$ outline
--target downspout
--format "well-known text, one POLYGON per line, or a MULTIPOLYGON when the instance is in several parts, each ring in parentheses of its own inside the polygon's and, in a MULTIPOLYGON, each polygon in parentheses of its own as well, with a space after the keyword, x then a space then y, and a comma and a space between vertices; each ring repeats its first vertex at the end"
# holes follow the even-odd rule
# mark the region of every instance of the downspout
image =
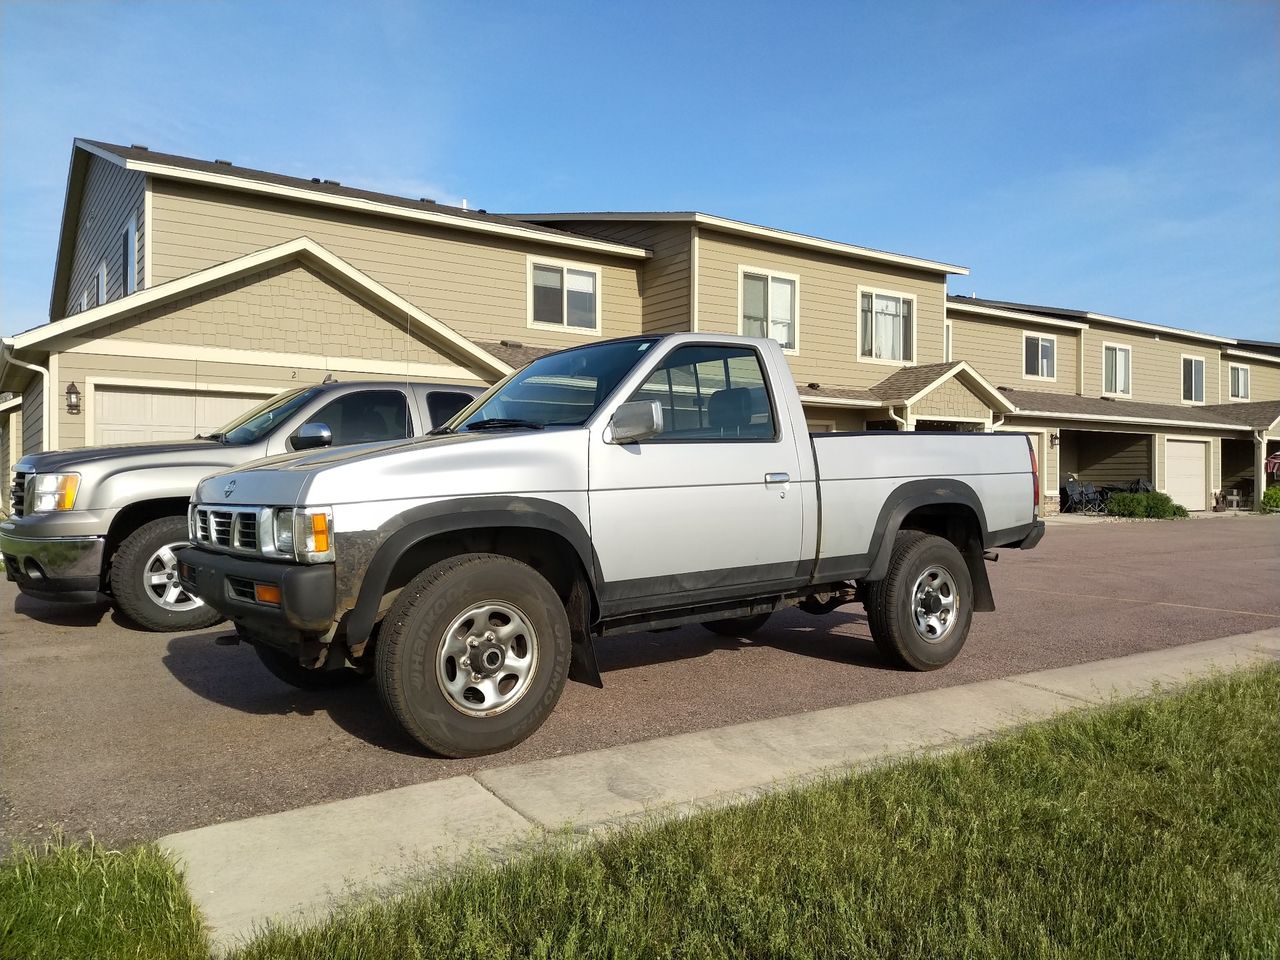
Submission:
POLYGON ((42 431, 42 452, 48 452, 50 443, 49 434, 51 411, 49 380, 49 371, 45 368, 29 362, 18 359, 13 353, 11 342, 0 340, 0 359, 37 373, 41 376, 43 391, 43 408, 41 421, 42 431))
POLYGON ((1253 512, 1262 512, 1262 496, 1267 488, 1266 470, 1267 450, 1266 430, 1260 430, 1253 431, 1254 455, 1254 497, 1253 512))
POLYGON ((894 406, 887 407, 887 410, 892 420, 896 421, 902 431, 906 432, 908 428, 906 420, 896 414, 894 406))

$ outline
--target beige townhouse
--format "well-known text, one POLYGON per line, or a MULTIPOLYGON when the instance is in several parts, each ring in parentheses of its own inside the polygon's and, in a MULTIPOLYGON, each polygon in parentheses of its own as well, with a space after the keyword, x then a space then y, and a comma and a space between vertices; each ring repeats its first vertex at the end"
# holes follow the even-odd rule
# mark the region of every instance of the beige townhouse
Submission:
POLYGON ((73 150, 48 321, 0 343, 0 389, 16 395, 0 405, 0 464, 6 475, 21 453, 57 447, 186 436, 209 430, 282 387, 325 377, 422 377, 457 383, 490 383, 541 353, 601 337, 694 330, 772 336, 784 346, 814 430, 1016 430, 1029 432, 1046 471, 1046 494, 1069 474, 1108 485, 1142 478, 1201 510, 1229 483, 1243 485, 1256 475, 1277 425, 1253 426, 1280 395, 1280 353, 1218 337, 1080 312, 947 296, 947 277, 968 273, 960 266, 691 212, 494 214, 361 190, 319 178, 311 180, 80 139, 73 150))

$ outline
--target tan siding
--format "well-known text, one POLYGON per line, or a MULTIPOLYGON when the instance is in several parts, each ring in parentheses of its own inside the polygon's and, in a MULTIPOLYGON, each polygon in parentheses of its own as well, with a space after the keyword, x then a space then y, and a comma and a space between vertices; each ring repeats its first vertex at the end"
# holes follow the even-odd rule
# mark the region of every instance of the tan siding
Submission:
POLYGON ((986 420, 990 418, 990 408, 955 377, 952 377, 910 407, 909 415, 916 418, 941 419, 977 419, 986 420))
POLYGON ((10 487, 12 480, 12 470, 13 464, 10 456, 11 438, 15 431, 21 433, 20 410, 14 410, 0 418, 0 512, 7 513, 10 509, 10 487))
POLYGON ((1132 347, 1132 400, 1178 405, 1182 403, 1182 354, 1204 357, 1205 362, 1205 403, 1216 403, 1219 395, 1221 369, 1226 369, 1220 361, 1220 350, 1214 344, 1178 338, 1169 334, 1137 333, 1127 328, 1110 327, 1092 320, 1091 325, 1085 332, 1084 382, 1086 395, 1099 396, 1103 388, 1103 343, 1132 347))
POLYGON ((107 302, 124 296, 123 254, 122 235, 131 217, 137 217, 137 289, 145 286, 143 246, 145 242, 144 201, 146 178, 144 174, 127 170, 93 155, 89 162, 74 243, 69 285, 62 310, 55 319, 79 312, 82 293, 89 289, 89 307, 96 306, 96 277, 99 265, 105 259, 107 266, 107 302))
POLYGON ((739 333, 739 265, 798 275, 798 355, 787 357, 798 382, 819 382, 825 386, 868 387, 899 369, 898 365, 862 362, 857 355, 857 293, 859 285, 916 296, 915 341, 916 362, 924 364, 943 360, 944 278, 939 275, 862 264, 837 256, 791 248, 762 241, 748 241, 702 228, 699 232, 698 322, 700 331, 716 333, 739 333))
POLYGON ((29 383, 23 392, 22 443, 22 454, 27 454, 41 451, 43 447, 43 425, 44 403, 43 378, 36 376, 29 383))
POLYGON ((691 330, 690 273, 692 227, 688 224, 620 222, 614 221, 573 221, 555 224, 562 228, 601 239, 645 248, 653 251, 653 257, 644 263, 641 270, 642 319, 644 332, 669 333, 691 330))
POLYGON ((541 346, 573 346, 590 340, 580 334, 528 327, 528 254, 601 268, 602 334, 611 337, 641 332, 640 265, 627 261, 510 238, 493 238, 346 211, 314 208, 292 202, 159 181, 153 185, 152 267, 158 283, 306 235, 468 338, 480 340, 514 339, 541 346))
MULTIPOLYGON (((850 409, 813 406, 806 405, 804 409, 807 422, 810 426, 811 432, 815 432, 819 429, 817 424, 833 424, 835 432, 859 431, 864 429, 868 414, 864 411, 850 409)), ((873 416, 884 416, 881 412, 873 416)))
POLYGON ((953 359, 967 361, 992 384, 1018 389, 1075 394, 1077 387, 1078 338, 1075 330, 1042 328, 986 318, 978 319, 952 311, 953 359), (1025 378, 1023 374, 1023 350, 1024 333, 1056 337, 1056 381, 1025 378))
POLYGON ((1151 436, 1094 432, 1079 434, 1077 472, 1081 481, 1090 481, 1096 484, 1123 484, 1138 478, 1151 479, 1152 459, 1151 436))
POLYGON ((1233 489, 1244 491, 1251 491, 1254 485, 1254 467, 1255 445, 1252 437, 1229 439, 1221 442, 1220 474, 1219 479, 1221 489, 1225 491, 1233 489))

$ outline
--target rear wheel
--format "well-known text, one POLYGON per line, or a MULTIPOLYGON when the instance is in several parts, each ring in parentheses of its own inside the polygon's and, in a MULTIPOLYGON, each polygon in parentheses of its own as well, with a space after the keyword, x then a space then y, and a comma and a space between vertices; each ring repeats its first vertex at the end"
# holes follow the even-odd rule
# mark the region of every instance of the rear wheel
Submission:
POLYGON ((742 638, 750 636, 762 628, 771 617, 772 613, 764 613, 750 616, 731 618, 705 622, 701 625, 709 631, 721 636, 742 638))
POLYGON ((870 583, 866 603, 867 616, 873 639, 883 654, 899 666, 922 671, 940 668, 953 660, 964 645, 972 618, 972 583, 963 556, 950 541, 917 531, 905 531, 897 535, 887 574, 882 580, 870 583))
POLYGON ((402 590, 383 622, 375 654, 379 691, 388 710, 413 738, 432 751, 448 757, 475 756, 511 748, 536 731, 557 703, 567 679, 571 654, 570 625, 562 602, 547 580, 529 566, 508 556, 472 554, 443 561, 423 572, 402 590))
POLYGON ((112 561, 110 583, 115 605, 122 614, 139 627, 155 632, 175 632, 202 629, 218 623, 222 618, 219 613, 182 589, 178 579, 175 549, 189 544, 187 522, 184 517, 162 517, 145 524, 123 540, 112 561))

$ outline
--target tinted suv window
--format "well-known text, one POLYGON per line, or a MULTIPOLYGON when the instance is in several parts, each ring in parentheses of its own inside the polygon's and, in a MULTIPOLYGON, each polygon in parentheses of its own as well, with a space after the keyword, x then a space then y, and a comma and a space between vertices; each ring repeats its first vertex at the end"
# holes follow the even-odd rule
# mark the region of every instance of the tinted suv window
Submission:
POLYGON ((433 391, 427 394, 427 408, 432 427, 437 427, 446 423, 476 398, 468 394, 451 391, 433 391))
POLYGON ((759 357, 753 349, 744 347, 698 346, 680 347, 669 354, 630 399, 658 401, 663 406, 664 424, 660 439, 691 440, 775 439, 775 423, 759 357))
POLYGON ((394 390, 370 390, 345 395, 330 402, 309 418, 306 423, 326 424, 332 433, 334 446, 405 438, 410 436, 407 402, 404 393, 394 390))

